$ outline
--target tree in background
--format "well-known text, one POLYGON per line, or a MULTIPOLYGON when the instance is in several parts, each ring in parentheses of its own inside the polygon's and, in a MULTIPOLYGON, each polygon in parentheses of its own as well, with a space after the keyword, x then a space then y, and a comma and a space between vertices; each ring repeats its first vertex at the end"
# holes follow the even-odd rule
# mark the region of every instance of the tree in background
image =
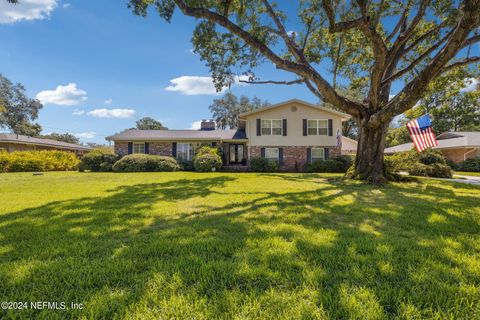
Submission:
POLYGON ((480 91, 475 89, 470 91, 465 90, 474 79, 465 80, 466 75, 462 73, 462 70, 456 70, 440 77, 429 85, 427 95, 419 102, 417 106, 407 111, 398 123, 398 126, 389 128, 387 139, 387 146, 393 146, 404 143, 411 142, 408 131, 405 126, 410 121, 417 118, 426 113, 432 117, 432 122, 433 130, 436 135, 449 131, 474 131, 479 129, 480 125, 480 91))
POLYGON ((80 143, 80 139, 73 135, 74 134, 66 133, 57 133, 53 132, 46 135, 42 135, 41 138, 51 139, 53 140, 65 142, 69 143, 78 144, 80 143))
POLYGON ((1 74, 0 75, 0 128, 4 128, 12 130, 14 133, 35 136, 39 134, 41 130, 41 126, 37 123, 32 123, 32 121, 38 118, 39 111, 43 106, 38 99, 29 99, 25 94, 25 89, 21 83, 14 84, 8 79, 1 74))
POLYGON ((168 128, 164 126, 158 121, 150 117, 145 117, 135 122, 137 123, 136 124, 136 128, 140 130, 168 130, 168 128))
POLYGON ((257 109, 263 107, 270 105, 267 101, 263 101, 256 97, 250 99, 243 95, 238 98, 231 92, 229 91, 222 97, 213 101, 209 108, 212 114, 212 117, 216 123, 218 129, 224 129, 228 128, 235 129, 238 125, 238 118, 239 114, 257 109))
POLYGON ((480 0, 414 0, 343 1, 331 0, 291 1, 247 0, 205 1, 195 0, 130 0, 129 5, 135 14, 146 16, 149 6, 154 6, 161 17, 170 22, 176 7, 183 14, 197 19, 192 39, 194 50, 209 67, 216 87, 219 91, 235 82, 239 71, 248 76, 250 83, 293 84, 303 84, 322 100, 353 116, 358 126, 359 140, 353 177, 377 183, 385 183, 384 150, 387 130, 392 119, 410 109, 423 97, 429 84, 443 73, 458 67, 463 67, 480 62, 480 57, 467 55, 471 50, 463 50, 479 42, 480 38, 475 32, 480 25, 480 0), (347 85, 362 86, 367 93, 362 100, 354 100, 344 96, 327 79, 332 72, 347 85), (285 73, 294 76, 287 79, 260 79, 254 72, 259 65, 267 60, 285 73), (394 97, 390 99, 393 82, 398 87, 403 86, 394 97), (287 4, 297 3, 297 9, 281 10, 287 4), (335 65, 334 70, 325 70, 324 65, 335 65), (293 26, 296 32, 289 32, 293 26))

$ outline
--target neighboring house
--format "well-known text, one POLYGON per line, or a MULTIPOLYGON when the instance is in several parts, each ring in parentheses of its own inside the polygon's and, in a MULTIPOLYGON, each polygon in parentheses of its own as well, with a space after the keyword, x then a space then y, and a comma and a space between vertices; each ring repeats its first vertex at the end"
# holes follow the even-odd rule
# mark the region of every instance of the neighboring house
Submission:
POLYGON ((192 160, 197 150, 203 145, 219 146, 223 150, 224 166, 247 166, 250 158, 257 157, 263 157, 278 162, 281 168, 285 170, 301 170, 305 163, 319 159, 327 159, 341 154, 340 146, 337 142, 337 133, 341 132, 342 122, 348 119, 349 115, 317 105, 295 99, 245 113, 239 115, 239 130, 216 130, 214 121, 202 121, 200 130, 129 130, 107 137, 108 141, 114 141, 115 152, 121 156, 133 153, 144 153, 176 157, 180 161, 187 161, 192 160))
MULTIPOLYGON (((480 132, 446 132, 441 134, 437 137, 438 145, 432 149, 440 150, 447 159, 457 164, 469 158, 480 157, 480 132)), ((414 147, 412 142, 384 149, 386 154, 392 154, 398 152, 409 151, 414 147)))
POLYGON ((23 135, 12 134, 6 133, 0 133, 0 151, 4 151, 8 152, 19 151, 46 150, 54 150, 69 151, 74 152, 78 155, 81 155, 91 150, 92 148, 76 144, 68 143, 51 139, 47 139, 31 137, 23 135))
POLYGON ((344 155, 355 155, 357 151, 357 147, 358 143, 356 140, 343 136, 342 137, 342 142, 341 153, 344 155))

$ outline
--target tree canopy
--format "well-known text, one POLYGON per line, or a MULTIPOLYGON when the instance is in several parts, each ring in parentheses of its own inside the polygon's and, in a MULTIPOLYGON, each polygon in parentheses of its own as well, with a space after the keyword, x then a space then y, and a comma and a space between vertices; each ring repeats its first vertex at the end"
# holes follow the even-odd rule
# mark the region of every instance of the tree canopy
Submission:
POLYGON ((53 132, 46 135, 42 135, 41 137, 44 138, 51 139, 55 140, 69 143, 78 144, 80 143, 80 139, 74 135, 69 133, 57 133, 53 132))
POLYGON ((9 129, 18 134, 37 135, 40 133, 41 129, 40 125, 32 123, 32 121, 38 118, 39 111, 43 106, 38 99, 31 99, 26 96, 24 86, 19 83, 14 84, 8 79, 1 74, 0 75, 0 127, 3 128, 9 129))
POLYGON ((192 38, 194 50, 209 67, 215 84, 219 91, 235 81, 238 72, 248 76, 250 83, 303 84, 323 101, 353 116, 359 127, 359 140, 354 172, 356 177, 380 183, 385 180, 383 154, 387 129, 390 122, 394 117, 410 109, 422 98, 431 82, 444 73, 459 67, 474 66, 468 69, 473 74, 478 74, 478 64, 480 56, 470 55, 472 45, 480 41, 478 30, 480 23, 480 0, 357 0, 353 1, 321 0, 300 1, 238 0, 213 1, 201 0, 130 0, 129 5, 135 14, 146 16, 149 6, 154 6, 161 17, 170 22, 176 7, 185 15, 198 19, 192 38), (258 66, 267 61, 272 63, 290 77, 286 79, 263 79, 258 73, 258 66), (335 88, 335 83, 340 80, 347 86, 360 88, 365 94, 362 100, 350 99, 335 88), (393 83, 397 89, 392 93, 393 83))
POLYGON ((212 117, 216 123, 217 128, 222 129, 230 128, 233 129, 238 127, 238 118, 239 114, 270 105, 267 101, 263 101, 256 97, 251 99, 246 96, 242 95, 238 99, 233 93, 229 91, 222 97, 213 101, 209 108, 212 113, 212 117))
POLYGON ((136 128, 140 130, 168 130, 168 128, 162 125, 162 123, 150 117, 144 117, 137 121, 136 122, 136 128))

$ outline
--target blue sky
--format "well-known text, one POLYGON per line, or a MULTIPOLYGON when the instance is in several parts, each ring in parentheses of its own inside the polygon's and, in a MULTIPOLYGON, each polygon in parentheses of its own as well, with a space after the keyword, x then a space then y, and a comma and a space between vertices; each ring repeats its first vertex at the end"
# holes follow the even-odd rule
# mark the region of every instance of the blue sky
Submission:
MULTIPOLYGON (((12 81, 24 84, 30 97, 40 97, 44 105, 38 120, 46 132, 70 132, 80 137, 82 141, 104 143, 104 137, 135 125, 135 121, 146 116, 153 117, 172 129, 189 128, 197 121, 211 117, 208 107, 218 95, 212 90, 213 86, 209 80, 209 71, 196 55, 192 54, 190 40, 194 24, 194 19, 176 14, 171 24, 166 23, 153 11, 146 19, 133 15, 126 5, 126 1, 34 0, 22 0, 21 4, 14 7, 0 0, 0 72, 12 81)), ((297 98, 315 103, 319 100, 303 86, 247 85, 236 84, 230 89, 237 95, 244 94, 250 97, 255 95, 272 103, 297 98)), ((267 62, 258 72, 264 79, 285 79, 267 62)))
MULTIPOLYGON (((146 18, 134 16, 123 1, 70 1, 36 0, 44 10, 42 17, 26 8, 21 8, 24 19, 5 17, 4 11, 0 19, 0 72, 12 81, 24 84, 30 97, 40 96, 45 103, 38 120, 46 132, 70 132, 79 135, 82 141, 104 143, 105 136, 135 125, 135 121, 145 116, 150 116, 159 120, 170 128, 190 128, 193 122, 210 117, 208 107, 218 95, 211 90, 208 79, 197 78, 210 76, 208 70, 196 55, 192 54, 190 38, 194 25, 193 19, 176 14, 171 24, 166 23, 153 13, 146 18), (169 81, 179 78, 176 85, 169 81)), ((236 94, 255 95, 272 103, 296 97, 317 103, 317 98, 302 86, 248 85, 235 85, 230 89, 236 94)), ((262 68, 262 74, 268 76, 278 72, 268 65, 262 68)))

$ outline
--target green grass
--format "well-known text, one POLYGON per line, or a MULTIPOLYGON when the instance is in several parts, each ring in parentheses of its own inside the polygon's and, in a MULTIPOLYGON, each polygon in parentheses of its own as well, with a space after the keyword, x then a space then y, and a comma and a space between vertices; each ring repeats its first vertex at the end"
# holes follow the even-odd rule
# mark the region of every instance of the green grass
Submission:
POLYGON ((454 171, 454 176, 455 174, 458 175, 473 176, 480 177, 480 172, 466 172, 458 171, 454 171))
POLYGON ((339 175, 191 173, 189 172, 124 174, 102 173, 45 173, 42 177, 29 174, 0 174, 0 301, 58 301, 84 303, 83 310, 0 310, 0 318, 172 319, 391 319, 480 319, 480 187, 428 179, 380 188, 342 180, 339 175))

